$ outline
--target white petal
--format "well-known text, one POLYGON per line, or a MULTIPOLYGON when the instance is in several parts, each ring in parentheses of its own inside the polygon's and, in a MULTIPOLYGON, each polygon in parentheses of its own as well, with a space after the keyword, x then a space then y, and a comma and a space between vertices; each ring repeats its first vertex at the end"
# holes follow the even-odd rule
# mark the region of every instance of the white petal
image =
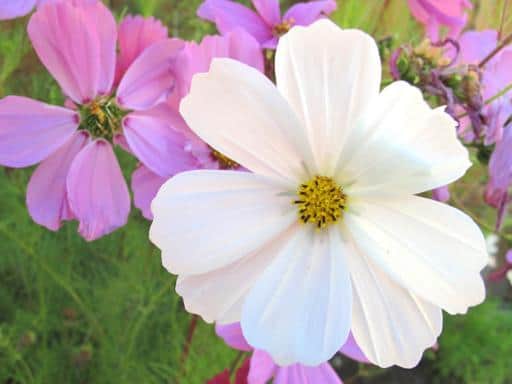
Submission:
POLYGON ((416 88, 404 82, 396 82, 385 88, 362 119, 358 123, 357 129, 352 132, 351 142, 357 143, 343 152, 338 165, 338 174, 344 185, 351 186, 346 190, 350 194, 358 194, 372 192, 380 193, 384 190, 395 193, 418 193, 451 183, 462 176, 470 165, 467 151, 457 138, 456 131, 456 122, 440 108, 432 110, 424 100, 420 91, 416 88))
POLYGON ((407 368, 412 368, 419 362, 425 349, 432 346, 435 342, 442 329, 442 313, 441 309, 420 299, 391 280, 388 275, 381 270, 358 248, 354 247, 352 252, 348 253, 348 262, 352 276, 353 292, 353 305, 352 332, 357 343, 367 358, 373 363, 381 367, 388 367, 395 364, 407 368))
POLYGON ((254 284, 261 276, 264 271, 273 260, 280 250, 294 234, 297 228, 298 223, 285 231, 260 249, 251 253, 237 261, 222 268, 204 274, 188 276, 179 276, 176 285, 176 291, 183 299, 187 312, 200 314, 206 322, 215 322, 223 324, 228 324, 240 321, 242 306, 247 294, 254 284))
POLYGON ((395 198, 384 198, 351 204, 351 211, 345 215, 346 229, 350 231, 361 252, 370 258, 396 281, 422 298, 444 309, 450 313, 465 313, 469 307, 481 303, 485 296, 485 288, 479 272, 486 264, 488 259, 484 237, 478 227, 467 215, 447 205, 428 199, 414 196, 395 198))
POLYGON ((328 175, 332 173, 339 155, 345 147, 355 144, 347 140, 349 132, 357 127, 355 123, 373 99, 378 96, 381 79, 381 66, 378 49, 372 37, 359 30, 343 30, 327 19, 322 19, 307 27, 295 27, 280 39, 276 54, 276 75, 278 88, 304 122, 308 139, 314 154, 318 172, 328 175))
POLYGON ((268 79, 254 68, 233 60, 224 58, 213 60, 209 73, 194 75, 190 93, 182 102, 180 108, 182 115, 193 131, 214 148, 253 172, 269 176, 288 179, 295 188, 298 180, 304 180, 305 170, 304 161, 306 146, 301 123, 286 101, 268 79))
POLYGON ((326 361, 333 356, 347 338, 350 328, 352 294, 349 275, 345 260, 345 250, 339 231, 334 227, 328 231, 317 231, 313 226, 307 225, 302 227, 281 251, 249 293, 244 304, 241 323, 244 334, 250 345, 257 349, 262 349, 269 353, 277 364, 286 365, 297 363, 314 366, 326 361))
POLYGON ((265 177, 244 172, 226 171, 194 171, 180 174, 167 181, 158 193, 152 204, 154 219, 150 232, 150 238, 162 251, 163 266, 171 273, 188 275, 205 273, 225 266, 260 248, 281 233, 297 220, 297 212, 291 202, 292 197, 286 195, 265 177))

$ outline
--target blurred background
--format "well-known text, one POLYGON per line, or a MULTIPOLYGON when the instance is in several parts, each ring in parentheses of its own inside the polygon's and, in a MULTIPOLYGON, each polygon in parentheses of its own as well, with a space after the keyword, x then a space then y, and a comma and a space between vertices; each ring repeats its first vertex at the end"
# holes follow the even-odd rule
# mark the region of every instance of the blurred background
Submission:
MULTIPOLYGON (((87 243, 76 234, 76 223, 66 223, 57 234, 37 226, 28 215, 25 203, 25 189, 32 170, 0 169, 0 384, 37 383, 202 383, 235 362, 238 352, 228 348, 215 334, 212 326, 198 322, 192 342, 186 343, 191 321, 174 289, 175 279, 161 268, 159 251, 148 242, 149 222, 134 208, 128 225, 94 243, 87 243)), ((385 370, 353 362, 340 356, 334 357, 332 364, 346 383, 512 383, 512 288, 506 278, 499 282, 489 284, 489 297, 484 304, 471 310, 466 317, 445 315, 444 330, 436 348, 427 351, 421 364, 410 371, 393 368, 385 370)), ((0 97, 10 94, 25 95, 57 105, 64 101, 57 85, 38 61, 26 36, 27 17, 0 23, 0 97)), ((405 0, 340 0, 333 18, 342 27, 360 28, 372 34, 388 51, 404 42, 420 43, 424 30, 411 16, 405 0)), ((194 15, 200 0, 113 0, 105 2, 119 18, 128 13, 138 13, 159 18, 168 26, 171 36, 199 41, 204 35, 216 33, 214 26, 199 19, 194 15)), ((503 264, 503 255, 512 238, 512 221, 505 222, 501 237, 492 236, 496 212, 482 203, 483 188, 487 176, 483 165, 477 165, 452 190, 451 204, 471 214, 486 232, 493 256, 489 269, 497 269, 503 264)), ((474 7, 468 27, 474 29, 498 29, 501 23, 504 33, 512 32, 512 3, 509 10, 510 17, 501 18, 507 0, 473 0, 474 7)), ((135 160, 118 151, 123 170, 128 180, 136 165, 135 160)))

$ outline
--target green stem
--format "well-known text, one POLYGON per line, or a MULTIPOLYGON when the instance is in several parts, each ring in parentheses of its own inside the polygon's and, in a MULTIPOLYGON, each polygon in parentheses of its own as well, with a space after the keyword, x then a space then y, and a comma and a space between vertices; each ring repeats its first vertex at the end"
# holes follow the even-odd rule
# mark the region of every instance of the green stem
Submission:
POLYGON ((246 354, 246 352, 242 351, 240 351, 235 358, 229 368, 230 375, 233 375, 238 367, 243 358, 246 354))
POLYGON ((485 101, 485 105, 488 105, 497 99, 501 97, 507 93, 511 90, 512 90, 512 84, 510 84, 507 86, 498 93, 485 101))

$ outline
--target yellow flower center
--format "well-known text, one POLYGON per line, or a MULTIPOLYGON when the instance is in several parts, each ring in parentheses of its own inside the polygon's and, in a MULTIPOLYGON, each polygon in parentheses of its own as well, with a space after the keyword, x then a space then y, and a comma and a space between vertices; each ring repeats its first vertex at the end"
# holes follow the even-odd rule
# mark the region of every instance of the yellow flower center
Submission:
POLYGON ((343 192, 342 187, 337 184, 332 178, 323 176, 316 176, 308 182, 300 185, 297 191, 298 199, 292 202, 298 207, 299 220, 304 223, 311 223, 315 225, 320 229, 325 227, 338 221, 342 215, 346 205, 346 196, 343 192))
POLYGON ((95 138, 103 138, 109 141, 112 141, 115 135, 121 131, 121 120, 127 113, 119 108, 112 97, 101 97, 85 105, 79 106, 79 110, 81 115, 81 128, 86 130, 95 138))
POLYGON ((234 161, 220 152, 210 147, 211 153, 211 157, 219 163, 220 168, 226 170, 231 169, 235 169, 239 167, 239 164, 234 161))
POLYGON ((274 35, 279 37, 283 35, 289 31, 293 26, 295 24, 295 20, 293 18, 289 18, 284 20, 279 24, 274 25, 273 29, 273 33, 274 35))

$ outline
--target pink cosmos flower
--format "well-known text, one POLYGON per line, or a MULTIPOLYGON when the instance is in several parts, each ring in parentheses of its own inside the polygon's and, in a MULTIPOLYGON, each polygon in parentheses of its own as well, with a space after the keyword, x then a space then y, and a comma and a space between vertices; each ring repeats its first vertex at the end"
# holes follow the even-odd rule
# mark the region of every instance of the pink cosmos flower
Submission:
POLYGON ((168 30, 160 21, 152 17, 144 18, 140 15, 136 16, 128 15, 121 22, 118 29, 118 37, 119 51, 116 70, 116 79, 115 83, 118 84, 123 75, 136 58, 149 46, 159 41, 165 40, 168 36, 168 30))
MULTIPOLYGON (((233 384, 248 384, 247 378, 249 370, 250 364, 250 360, 246 359, 242 365, 237 370, 235 376, 233 384)), ((208 381, 207 384, 230 384, 232 383, 230 375, 230 371, 227 369, 208 381)))
POLYGON ((24 16, 31 12, 34 8, 52 0, 4 0, 0 2, 0 20, 5 20, 12 19, 24 16))
MULTIPOLYGON (((166 39, 153 45, 137 58, 126 53, 129 45, 121 44, 121 63, 126 66, 133 61, 124 75, 115 94, 113 88, 116 65, 117 26, 111 12, 98 0, 78 0, 62 1, 56 0, 39 7, 29 22, 28 32, 36 53, 70 100, 67 108, 50 105, 24 97, 8 96, 0 101, 0 165, 21 168, 40 163, 28 184, 27 203, 30 214, 35 221, 51 230, 58 230, 63 220, 77 219, 80 223, 79 232, 87 240, 94 240, 126 224, 130 208, 130 195, 112 147, 113 143, 122 143, 152 171, 161 171, 161 164, 171 159, 170 148, 174 137, 169 122, 173 110, 165 104, 160 104, 173 81, 173 75, 170 69, 171 59, 183 46, 182 41, 166 39)), ((141 52, 144 46, 140 45, 132 50, 141 52)))
MULTIPOLYGON (((216 325, 216 333, 231 347, 243 351, 252 351, 247 379, 247 384, 264 384, 273 378, 275 384, 306 384, 311 383, 334 384, 342 384, 341 380, 328 362, 313 367, 296 364, 284 367, 277 366, 268 353, 261 350, 254 350, 247 342, 243 335, 239 322, 227 325, 216 325)), ((346 342, 340 350, 340 352, 353 359, 360 362, 367 363, 369 362, 357 345, 351 333, 346 342)))
MULTIPOLYGON (((482 96, 484 100, 488 100, 500 92, 504 87, 512 82, 512 71, 509 70, 512 66, 512 45, 504 49, 489 61, 484 67, 481 80, 483 89, 482 96)), ((485 31, 469 31, 462 34, 459 39, 460 51, 457 63, 461 65, 469 64, 476 65, 480 63, 498 44, 498 33, 494 30, 487 30, 485 31)), ((484 140, 486 145, 492 144, 500 140, 503 134, 503 128, 507 120, 512 114, 512 91, 509 92, 485 107, 483 111, 486 117, 487 123, 487 127, 484 140)), ((466 119, 461 122, 460 133, 468 140, 474 139, 471 131, 468 131, 469 123, 466 119)))
POLYGON ((409 7, 414 17, 425 26, 427 36, 433 41, 439 40, 439 27, 444 26, 448 27, 450 37, 457 37, 466 24, 467 18, 466 10, 473 8, 470 0, 408 0, 409 7))
POLYGON ((232 58, 256 68, 260 72, 264 71, 263 55, 259 43, 250 35, 242 29, 238 28, 222 36, 207 36, 198 44, 194 42, 187 43, 174 62, 174 72, 176 76, 173 91, 168 100, 169 105, 173 108, 172 124, 176 133, 172 151, 173 157, 162 163, 165 169, 160 172, 155 172, 142 165, 137 168, 132 177, 132 185, 135 206, 140 209, 144 217, 151 220, 152 216, 150 205, 158 190, 168 178, 184 169, 239 169, 238 165, 214 151, 190 130, 178 111, 181 99, 189 93, 191 81, 195 74, 208 71, 212 60, 217 57, 225 57, 232 58))
POLYGON ((274 49, 280 36, 287 32, 293 25, 309 25, 320 18, 330 14, 338 7, 335 0, 321 0, 298 3, 292 6, 285 14, 281 15, 279 0, 251 0, 256 12, 234 1, 228 0, 205 0, 198 10, 197 15, 201 18, 215 23, 220 33, 224 34, 238 27, 243 28, 261 43, 264 48, 274 49))

